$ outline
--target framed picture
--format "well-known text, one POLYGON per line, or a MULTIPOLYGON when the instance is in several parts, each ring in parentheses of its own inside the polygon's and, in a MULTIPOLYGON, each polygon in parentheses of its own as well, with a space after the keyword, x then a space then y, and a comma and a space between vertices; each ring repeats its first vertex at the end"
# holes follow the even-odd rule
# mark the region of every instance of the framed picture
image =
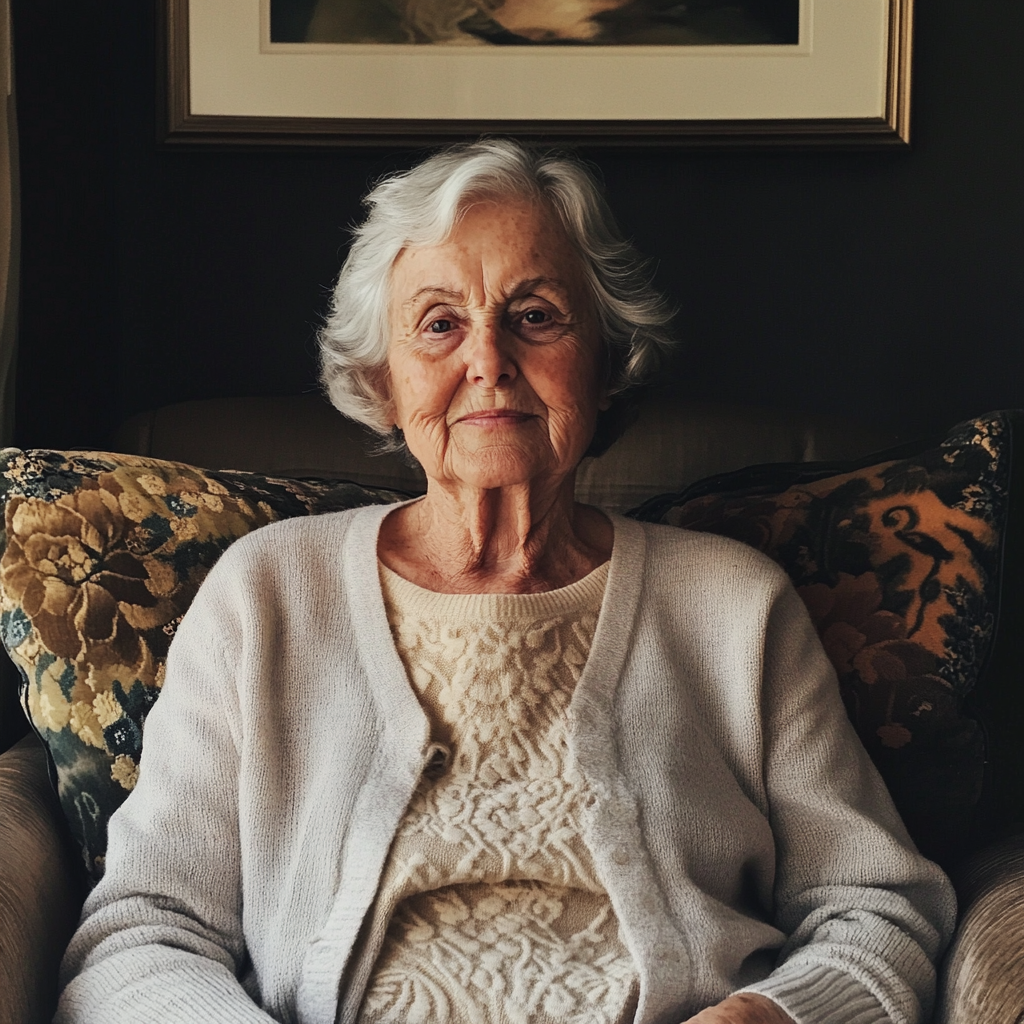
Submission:
POLYGON ((429 144, 494 133, 596 145, 853 147, 906 145, 909 137, 912 0, 216 0, 214 0, 164 0, 168 144, 334 145, 429 144))

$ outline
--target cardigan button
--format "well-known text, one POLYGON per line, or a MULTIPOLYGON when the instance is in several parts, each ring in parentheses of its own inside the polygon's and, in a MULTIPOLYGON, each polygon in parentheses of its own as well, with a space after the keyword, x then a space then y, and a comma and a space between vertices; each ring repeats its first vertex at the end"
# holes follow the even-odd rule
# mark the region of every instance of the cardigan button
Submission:
POLYGON ((430 780, 436 780, 445 774, 451 762, 451 749, 443 744, 435 742, 428 746, 425 766, 422 774, 430 780))
POLYGON ((630 857, 628 850, 624 845, 617 845, 612 852, 612 858, 615 863, 620 866, 623 866, 629 863, 630 857))

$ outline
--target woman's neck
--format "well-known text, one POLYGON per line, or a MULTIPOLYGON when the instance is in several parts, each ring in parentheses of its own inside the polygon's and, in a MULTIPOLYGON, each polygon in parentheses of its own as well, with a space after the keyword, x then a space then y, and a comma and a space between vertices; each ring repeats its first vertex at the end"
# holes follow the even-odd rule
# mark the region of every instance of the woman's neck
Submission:
POLYGON ((419 586, 442 593, 538 593, 569 585, 586 576, 610 557, 613 535, 612 525, 601 511, 574 502, 574 480, 569 477, 550 490, 540 491, 531 484, 487 490, 462 487, 448 488, 432 481, 424 499, 391 512, 382 525, 377 553, 387 567, 419 586))

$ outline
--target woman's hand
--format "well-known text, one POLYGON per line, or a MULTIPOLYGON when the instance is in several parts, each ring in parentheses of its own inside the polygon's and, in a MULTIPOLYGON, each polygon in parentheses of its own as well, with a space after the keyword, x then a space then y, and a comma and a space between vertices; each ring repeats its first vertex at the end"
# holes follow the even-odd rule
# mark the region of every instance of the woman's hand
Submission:
POLYGON ((727 998, 721 1002, 702 1011, 683 1024, 794 1024, 793 1019, 772 1000, 757 994, 741 993, 727 998))

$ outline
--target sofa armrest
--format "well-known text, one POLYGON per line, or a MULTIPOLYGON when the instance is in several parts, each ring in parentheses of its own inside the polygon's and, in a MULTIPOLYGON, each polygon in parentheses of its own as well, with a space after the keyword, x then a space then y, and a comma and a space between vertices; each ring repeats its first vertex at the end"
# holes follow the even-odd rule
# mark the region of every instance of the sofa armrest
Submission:
POLYGON ((1016 1024, 1024 1012, 1024 835, 1016 835, 988 847, 972 858, 960 875, 957 887, 961 903, 960 922, 944 966, 938 1023, 945 1024, 1016 1024))
POLYGON ((54 817, 59 811, 48 780, 45 752, 35 736, 26 737, 0 756, 0 1024, 33 1024, 51 1021, 57 994, 57 975, 60 959, 78 920, 82 900, 73 871, 73 863, 54 817))

